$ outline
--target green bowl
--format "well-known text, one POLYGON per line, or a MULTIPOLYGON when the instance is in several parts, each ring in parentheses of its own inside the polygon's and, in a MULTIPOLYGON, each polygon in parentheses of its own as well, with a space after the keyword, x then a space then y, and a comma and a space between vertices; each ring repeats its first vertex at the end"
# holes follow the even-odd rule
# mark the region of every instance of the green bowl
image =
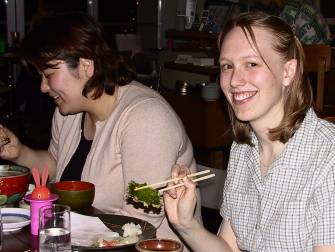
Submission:
POLYGON ((51 191, 59 196, 57 203, 67 205, 71 207, 71 210, 84 210, 88 208, 92 205, 94 198, 95 192, 95 188, 94 184, 88 182, 82 181, 61 181, 54 183, 51 187, 51 191))

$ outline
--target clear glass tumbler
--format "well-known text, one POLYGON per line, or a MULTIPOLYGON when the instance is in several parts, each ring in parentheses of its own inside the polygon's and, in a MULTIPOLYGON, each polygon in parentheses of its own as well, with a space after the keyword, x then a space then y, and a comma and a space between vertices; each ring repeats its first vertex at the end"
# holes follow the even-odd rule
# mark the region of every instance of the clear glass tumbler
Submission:
POLYGON ((1 206, 0 209, 0 250, 2 250, 3 244, 3 226, 2 217, 1 206))
POLYGON ((58 252, 62 251, 66 252, 71 251, 71 230, 70 211, 70 207, 65 205, 57 204, 52 204, 52 205, 41 207, 39 211, 39 252, 58 252))

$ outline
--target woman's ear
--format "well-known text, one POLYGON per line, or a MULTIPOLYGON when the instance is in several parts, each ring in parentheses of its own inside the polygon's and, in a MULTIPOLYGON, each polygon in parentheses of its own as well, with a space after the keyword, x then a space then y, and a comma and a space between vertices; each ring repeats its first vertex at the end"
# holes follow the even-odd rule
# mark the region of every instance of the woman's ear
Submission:
POLYGON ((84 76, 88 78, 88 79, 92 77, 94 72, 94 64, 93 60, 88 59, 84 58, 80 58, 79 61, 79 66, 81 71, 83 72, 84 76))
POLYGON ((283 76, 283 80, 282 82, 285 87, 289 86, 292 82, 294 78, 297 68, 297 61, 296 59, 292 59, 288 61, 284 64, 283 76))

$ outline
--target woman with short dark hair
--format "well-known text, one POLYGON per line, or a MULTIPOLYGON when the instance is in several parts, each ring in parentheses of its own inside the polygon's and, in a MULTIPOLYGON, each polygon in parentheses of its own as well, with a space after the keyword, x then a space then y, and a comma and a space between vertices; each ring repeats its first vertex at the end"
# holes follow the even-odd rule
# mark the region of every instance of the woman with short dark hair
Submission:
MULTIPOLYGON (((85 180, 95 184, 95 197, 93 206, 105 212, 134 216, 148 221, 157 227, 157 237, 177 238, 168 224, 163 211, 159 213, 144 210, 127 203, 125 196, 128 183, 133 180, 139 183, 151 183, 165 179, 170 175, 172 166, 176 163, 183 163, 195 170, 192 146, 180 120, 166 101, 156 92, 133 80, 133 73, 119 56, 109 45, 100 24, 92 17, 82 13, 64 13, 42 19, 22 41, 21 56, 25 65, 32 64, 41 75, 41 91, 49 95, 57 105, 52 122, 52 136, 48 150, 34 150, 22 144, 12 132, 3 127, 1 133, 10 137, 10 143, 1 148, 0 157, 30 168, 35 166, 41 169, 47 164, 53 181, 66 180, 85 180)), ((199 208, 197 214, 200 219, 199 208)))

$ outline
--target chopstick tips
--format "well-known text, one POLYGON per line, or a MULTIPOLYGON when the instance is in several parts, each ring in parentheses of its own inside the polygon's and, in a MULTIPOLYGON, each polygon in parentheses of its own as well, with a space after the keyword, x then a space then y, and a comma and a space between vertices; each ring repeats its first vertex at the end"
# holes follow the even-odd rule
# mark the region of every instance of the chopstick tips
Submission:
MULTIPOLYGON (((177 178, 173 178, 163 181, 147 185, 139 187, 134 189, 135 191, 151 187, 151 188, 164 185, 171 182, 177 182, 182 180, 181 176, 177 178)), ((211 173, 210 172, 209 168, 208 170, 200 171, 201 172, 192 173, 186 176, 190 178, 195 177, 209 173, 211 173)), ((215 176, 215 174, 211 174, 204 176, 193 179, 191 180, 194 182, 196 182, 204 180, 211 178, 215 176)), ((179 183, 170 187, 166 187, 159 190, 157 191, 161 192, 184 185, 184 183, 182 182, 180 183, 179 183)))
MULTIPOLYGON (((184 185, 184 183, 181 183, 171 186, 158 190, 160 194, 161 193, 162 193, 168 190, 176 188, 184 185)), ((214 173, 212 174, 210 174, 206 176, 201 177, 194 179, 191 180, 194 182, 196 182, 205 180, 209 179, 216 176, 215 175, 214 173)))

